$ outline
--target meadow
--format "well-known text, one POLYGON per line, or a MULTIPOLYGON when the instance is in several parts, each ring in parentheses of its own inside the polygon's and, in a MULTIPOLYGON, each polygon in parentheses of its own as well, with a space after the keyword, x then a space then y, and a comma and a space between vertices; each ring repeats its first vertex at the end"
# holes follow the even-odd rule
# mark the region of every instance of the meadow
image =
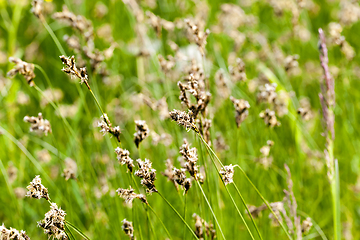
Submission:
POLYGON ((0 0, 0 225, 0 239, 307 239, 360 239, 360 160, 360 130, 358 126, 360 99, 360 4, 353 0, 248 0, 230 1, 172 0, 63 0, 0 0))

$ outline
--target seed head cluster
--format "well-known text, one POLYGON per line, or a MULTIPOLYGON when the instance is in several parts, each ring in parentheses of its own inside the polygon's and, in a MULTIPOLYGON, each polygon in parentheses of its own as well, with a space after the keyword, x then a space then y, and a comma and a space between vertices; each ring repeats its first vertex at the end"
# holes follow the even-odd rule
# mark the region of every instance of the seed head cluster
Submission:
POLYGON ((121 133, 120 128, 119 126, 113 127, 106 113, 99 118, 103 119, 99 122, 98 123, 98 127, 102 128, 101 129, 100 132, 104 135, 107 133, 109 133, 116 138, 119 143, 120 141, 120 135, 121 133))
POLYGON ((222 175, 223 180, 225 184, 226 185, 232 183, 233 183, 234 169, 235 165, 234 167, 231 163, 230 165, 225 166, 219 171, 220 175, 222 175))
POLYGON ((192 217, 194 218, 195 222, 195 231, 194 231, 197 237, 202 240, 204 239, 204 232, 208 237, 208 238, 212 240, 216 238, 216 231, 213 224, 212 223, 208 223, 198 215, 195 212, 192 217), (205 232, 204 230, 205 227, 205 232))
POLYGON ((32 131, 39 132, 43 132, 47 137, 47 134, 52 132, 51 128, 50 123, 49 121, 43 118, 42 113, 40 113, 39 112, 38 117, 33 116, 29 117, 30 116, 25 116, 23 120, 26 122, 31 123, 30 132, 34 132, 32 131))
POLYGON ((120 164, 122 165, 126 164, 129 171, 132 172, 134 167, 133 161, 130 157, 130 153, 129 151, 125 149, 125 150, 119 147, 118 146, 115 150, 116 155, 117 153, 117 158, 120 164))
POLYGON ((30 185, 26 187, 29 191, 26 194, 27 198, 28 197, 39 199, 44 198, 47 200, 49 200, 49 198, 48 189, 44 187, 41 183, 41 179, 39 175, 37 175, 30 183, 30 185))
POLYGON ((136 120, 135 123, 136 127, 136 131, 134 135, 134 141, 137 147, 138 148, 141 142, 148 136, 150 131, 148 126, 144 120, 136 120))
POLYGON ((171 119, 175 121, 180 125, 186 128, 186 130, 190 130, 190 129, 195 131, 198 132, 198 130, 195 124, 195 121, 192 115, 192 112, 190 111, 187 113, 183 111, 176 110, 174 109, 173 111, 169 112, 170 116, 171 119))
POLYGON ((12 240, 10 239, 19 240, 30 240, 30 239, 23 230, 19 231, 16 229, 10 227, 10 229, 7 229, 3 223, 0 227, 0 239, 3 240, 12 240))
POLYGON ((185 161, 184 166, 184 167, 195 180, 198 180, 199 178, 199 168, 197 164, 198 157, 197 154, 197 150, 195 147, 193 148, 192 149, 185 138, 183 144, 180 148, 180 151, 179 151, 185 161))
POLYGON ((58 207, 56 203, 51 203, 50 210, 45 214, 45 218, 42 220, 38 222, 38 226, 44 229, 44 233, 48 235, 50 239, 52 237, 53 237, 57 239, 62 240, 68 239, 66 234, 65 231, 65 215, 66 215, 65 211, 58 207))
POLYGON ((236 113, 236 117, 235 118, 238 129, 239 128, 242 122, 248 117, 249 113, 248 109, 250 108, 250 104, 246 100, 242 99, 236 99, 232 96, 230 96, 230 100, 233 102, 236 113))
POLYGON ((208 29, 205 30, 205 32, 200 30, 197 24, 193 23, 190 19, 185 19, 185 23, 187 24, 188 28, 188 30, 192 36, 192 37, 199 48, 200 53, 203 55, 205 55, 205 47, 207 42, 206 41, 207 38, 210 33, 210 30, 208 29))
POLYGON ((142 178, 141 183, 141 184, 147 188, 146 190, 148 193, 157 192, 159 191, 155 188, 154 182, 156 179, 156 170, 152 168, 152 163, 150 160, 146 159, 143 161, 141 159, 137 159, 137 161, 139 169, 136 172, 135 170, 135 175, 141 178, 142 178))
POLYGON ((71 76, 74 76, 80 79, 80 84, 85 83, 89 89, 90 91, 90 88, 88 84, 88 77, 87 72, 85 67, 79 69, 76 67, 75 58, 74 56, 68 57, 66 57, 64 55, 60 56, 60 58, 62 61, 62 63, 67 67, 65 67, 61 70, 71 76))
POLYGON ((128 221, 125 219, 122 221, 123 225, 122 223, 122 228, 125 233, 131 240, 135 239, 134 234, 134 229, 132 223, 133 222, 128 221))
POLYGON ((35 68, 34 64, 29 63, 25 62, 18 58, 12 57, 11 58, 10 56, 9 61, 16 64, 13 69, 10 70, 7 74, 8 77, 12 77, 16 75, 16 74, 20 74, 23 75, 27 82, 31 87, 35 85, 35 84, 33 81, 36 75, 35 76, 34 69, 35 68))
POLYGON ((134 199, 136 198, 140 200, 146 204, 148 204, 148 203, 145 196, 142 194, 136 194, 130 185, 129 189, 126 189, 118 188, 116 191, 120 197, 124 199, 126 203, 131 204, 134 199))

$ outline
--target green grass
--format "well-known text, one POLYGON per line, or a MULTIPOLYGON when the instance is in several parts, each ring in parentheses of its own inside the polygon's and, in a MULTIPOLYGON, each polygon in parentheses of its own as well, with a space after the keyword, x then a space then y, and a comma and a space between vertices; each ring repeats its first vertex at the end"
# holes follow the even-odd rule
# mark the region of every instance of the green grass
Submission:
MULTIPOLYGON (((103 1, 108 7, 108 13, 101 19, 94 14, 96 0, 83 0, 78 5, 70 1, 65 1, 70 10, 91 20, 95 31, 105 24, 110 24, 114 41, 119 44, 112 57, 104 62, 112 83, 108 84, 103 76, 89 72, 89 83, 98 102, 113 124, 121 128, 121 147, 129 150, 131 159, 150 159, 157 174, 155 185, 161 194, 146 195, 151 209, 136 199, 131 209, 117 196, 115 189, 132 186, 137 193, 146 193, 135 175, 136 187, 126 167, 118 164, 114 150, 120 144, 108 134, 103 138, 95 124, 102 114, 87 87, 76 79, 71 79, 61 71, 62 65, 59 55, 65 54, 79 56, 62 41, 65 34, 80 36, 79 32, 50 18, 53 12, 61 11, 62 1, 51 1, 54 11, 44 17, 48 25, 44 24, 30 12, 30 2, 22 4, 0 0, 0 55, 18 57, 27 62, 36 64, 36 87, 30 87, 21 75, 9 79, 5 75, 14 65, 0 58, 0 122, 0 224, 25 231, 31 239, 47 239, 42 230, 36 226, 50 208, 44 199, 17 198, 13 189, 20 187, 25 188, 36 175, 40 175, 49 192, 52 201, 67 212, 66 219, 72 224, 66 227, 70 238, 81 239, 78 231, 93 239, 122 239, 126 237, 121 228, 123 218, 133 222, 136 239, 166 239, 169 233, 172 239, 191 239, 192 234, 181 219, 166 202, 170 203, 193 230, 195 222, 191 215, 195 213, 215 226, 218 239, 223 239, 219 225, 226 239, 258 239, 257 227, 263 239, 289 239, 282 228, 273 226, 266 210, 254 219, 257 229, 247 214, 241 196, 248 205, 260 206, 264 202, 257 192, 269 203, 282 201, 287 184, 284 163, 291 169, 294 192, 302 222, 309 215, 314 225, 304 239, 337 239, 333 230, 341 228, 341 239, 350 239, 342 232, 349 231, 354 239, 359 239, 360 209, 359 181, 360 163, 358 152, 360 141, 357 121, 360 117, 360 78, 359 74, 360 58, 358 53, 350 62, 341 52, 339 47, 328 44, 330 65, 340 69, 335 78, 336 95, 334 157, 338 160, 340 200, 340 221, 334 221, 331 186, 328 180, 324 154, 325 141, 319 96, 322 75, 317 44, 319 27, 324 28, 325 34, 329 38, 328 23, 338 21, 339 1, 314 1, 317 6, 312 10, 302 9, 299 20, 310 32, 310 40, 304 43, 292 36, 291 12, 285 12, 283 16, 277 18, 271 5, 265 0, 256 1, 251 5, 242 7, 245 13, 255 15, 258 20, 253 26, 242 25, 237 29, 247 37, 242 47, 235 49, 234 42, 226 33, 211 33, 207 40, 205 61, 209 63, 205 69, 212 97, 206 115, 213 121, 210 129, 213 152, 209 151, 196 133, 187 131, 169 119, 161 120, 158 113, 138 99, 139 92, 156 100, 166 97, 169 110, 182 109, 177 82, 187 77, 187 73, 163 74, 156 55, 174 55, 166 40, 172 40, 185 50, 190 43, 184 31, 177 29, 173 32, 163 30, 160 37, 146 22, 147 31, 142 33, 151 56, 143 58, 136 57, 132 49, 141 43, 135 28, 136 18, 122 1, 103 1), (169 157, 179 169, 179 150, 184 138, 198 150, 199 165, 204 167, 207 176, 200 189, 195 181, 186 196, 161 174, 165 169, 165 162, 169 157), (235 127, 235 112, 232 102, 219 96, 214 75, 220 67, 228 74, 228 56, 234 53, 245 61, 248 81, 233 84, 230 89, 232 97, 244 99, 250 103, 249 115, 239 128, 235 127), (282 90, 291 94, 288 103, 288 113, 279 119, 281 127, 268 128, 258 114, 269 106, 257 101, 257 91, 251 91, 251 84, 260 75, 265 75, 270 81, 278 84, 277 91, 282 90), (154 146, 151 135, 137 149, 132 139, 135 129, 134 120, 146 120, 151 132, 171 134, 172 142, 168 147, 162 143, 154 146), (52 133, 46 136, 29 132, 29 124, 22 121, 25 115, 36 116, 40 111, 51 123, 52 133), (282 63, 276 61, 272 50, 275 45, 281 49, 285 56, 298 54, 301 74, 296 76, 287 74, 282 63), (225 165, 239 165, 246 175, 235 167, 234 181, 240 193, 231 185, 224 186, 217 170, 221 168, 214 154, 225 165), (61 89, 65 97, 41 108, 42 91, 48 88, 61 89), (267 169, 256 161, 261 155, 259 149, 272 139, 275 144, 271 149, 272 165, 267 169), (65 157, 75 159, 78 168, 76 180, 65 181, 61 174, 65 166, 65 157), (296 113, 302 96, 309 99, 314 117, 306 122, 296 113), (77 111, 73 117, 63 117, 58 114, 58 105, 77 103, 77 111), (225 150, 214 149, 214 141, 219 132, 229 148, 225 150), (41 162, 36 153, 45 148, 52 158, 49 162, 41 162), (256 39, 256 34, 262 34, 268 42, 268 51, 256 39), (13 181, 6 172, 13 165, 18 171, 13 181), (21 92, 29 96, 27 104, 19 104, 18 99, 21 92), (37 50, 30 53, 30 45, 38 46, 37 50), (252 60, 248 58, 250 51, 257 56, 252 60), (311 63, 315 67, 308 70, 311 63), (108 190, 102 192, 104 185, 108 190), (246 227, 241 216, 246 220, 246 227)), ((209 1, 202 4, 189 1, 157 1, 156 7, 152 9, 143 2, 140 6, 169 21, 198 16, 207 5, 206 27, 212 30, 219 20, 220 7, 223 1, 209 1)), ((360 30, 360 22, 344 27, 342 34, 357 53, 360 47, 357 35, 360 30)), ((95 47, 103 51, 111 45, 105 40, 95 34, 95 47)), ((83 56, 88 68, 91 63, 83 56)))

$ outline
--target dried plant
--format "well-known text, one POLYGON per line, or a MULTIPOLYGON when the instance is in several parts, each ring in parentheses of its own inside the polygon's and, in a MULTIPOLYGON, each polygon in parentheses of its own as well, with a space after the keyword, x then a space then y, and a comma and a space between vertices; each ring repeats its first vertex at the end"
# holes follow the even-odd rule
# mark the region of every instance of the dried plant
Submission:
POLYGON ((48 235, 49 239, 50 238, 52 237, 57 239, 62 240, 68 239, 67 235, 65 232, 65 215, 66 215, 65 211, 58 207, 56 203, 51 203, 50 210, 45 214, 45 218, 42 220, 38 222, 38 226, 44 229, 44 233, 48 235))
POLYGON ((198 128, 196 127, 195 122, 193 115, 193 114, 190 110, 188 113, 174 109, 173 111, 169 112, 171 119, 181 125, 187 129, 185 130, 194 130, 195 132, 199 132, 198 128))
POLYGON ((180 151, 179 151, 185 161, 184 166, 184 167, 195 180, 199 180, 200 175, 199 170, 199 166, 195 164, 197 164, 198 157, 197 154, 197 150, 195 147, 193 148, 192 149, 185 138, 183 144, 180 148, 180 151))
POLYGON ((133 160, 129 157, 130 153, 129 151, 125 149, 125 150, 119 147, 118 146, 115 150, 116 155, 117 153, 117 158, 120 164, 122 165, 126 164, 129 171, 132 172, 134 167, 133 160))
POLYGON ((116 191, 120 197, 124 199, 126 204, 132 204, 132 201, 136 198, 142 201, 143 203, 148 204, 146 197, 142 194, 136 194, 130 185, 129 189, 126 189, 118 188, 116 191))
POLYGON ((70 158, 66 158, 65 161, 65 166, 66 166, 64 170, 62 175, 63 175, 66 181, 68 181, 70 179, 76 179, 77 170, 77 166, 76 162, 72 159, 70 158))
POLYGON ((48 120, 43 118, 42 113, 40 113, 39 112, 38 117, 33 116, 29 117, 30 116, 25 116, 23 120, 31 124, 30 131, 31 132, 35 131, 36 132, 43 132, 47 137, 47 134, 52 132, 51 128, 50 123, 48 120))
POLYGON ((260 112, 259 117, 260 115, 260 118, 264 119, 265 124, 271 127, 280 126, 281 124, 277 119, 274 111, 269 110, 271 109, 267 109, 264 111, 260 112))
POLYGON ((141 159, 137 159, 137 161, 139 169, 136 172, 135 170, 135 175, 141 178, 142 178, 141 183, 142 185, 146 187, 146 189, 147 193, 158 192, 154 184, 154 182, 156 179, 156 170, 152 168, 152 163, 150 160, 146 159, 143 162, 141 159))
POLYGON ((250 104, 246 100, 242 99, 236 99, 232 96, 230 96, 230 100, 233 102, 236 113, 236 117, 235 118, 238 129, 239 128, 242 122, 248 117, 249 113, 248 109, 250 108, 250 104))
POLYGON ((129 236, 130 239, 133 240, 135 239, 134 234, 134 229, 132 223, 133 222, 130 222, 125 219, 122 221, 123 225, 122 223, 122 228, 126 235, 129 236))
POLYGON ((231 79, 233 82, 244 81, 247 79, 245 71, 245 64, 242 59, 238 58, 236 58, 236 62, 235 65, 233 65, 229 66, 229 71, 231 78, 231 79))
POLYGON ((188 27, 188 31, 190 32, 193 39, 196 44, 198 45, 200 53, 204 56, 205 54, 205 47, 207 42, 206 41, 207 38, 210 33, 210 31, 211 30, 207 29, 204 31, 200 30, 198 25, 194 23, 189 19, 185 19, 185 23, 186 23, 188 27))
POLYGON ((51 199, 49 198, 48 189, 44 187, 41 183, 41 179, 39 175, 35 176, 35 177, 27 188, 29 190, 26 194, 27 198, 28 197, 39 199, 44 198, 47 200, 51 199))
POLYGON ((222 175, 223 180, 225 184, 226 185, 232 183, 233 183, 234 169, 235 165, 234 167, 231 163, 230 165, 225 166, 219 171, 220 175, 222 175))
POLYGON ((134 141, 137 148, 139 148, 140 143, 146 138, 147 138, 150 132, 148 125, 147 126, 146 121, 142 120, 135 120, 136 130, 136 131, 134 134, 134 141))
POLYGON ((197 237, 201 240, 205 239, 204 238, 204 233, 212 240, 216 238, 216 231, 213 224, 212 223, 208 223, 203 219, 195 213, 191 216, 194 218, 195 222, 195 233, 197 237), (204 230, 205 227, 205 232, 204 230))
POLYGON ((29 63, 25 62, 18 58, 12 57, 11 58, 10 56, 9 61, 16 64, 14 68, 10 70, 7 74, 8 77, 12 77, 16 75, 16 74, 20 74, 23 75, 27 82, 31 87, 35 85, 36 84, 32 81, 35 77, 36 76, 34 72, 35 67, 34 64, 29 63))
POLYGON ((10 239, 19 240, 30 240, 30 239, 26 234, 26 232, 22 230, 20 231, 19 231, 16 229, 10 227, 10 229, 7 229, 3 223, 0 227, 0 239, 3 240, 12 240, 10 239))
POLYGON ((101 117, 102 120, 99 122, 98 123, 98 127, 102 128, 101 129, 100 132, 104 135, 107 133, 109 133, 116 138, 119 143, 120 141, 120 135, 121 133, 120 128, 119 126, 113 127, 106 113, 104 113, 101 117))

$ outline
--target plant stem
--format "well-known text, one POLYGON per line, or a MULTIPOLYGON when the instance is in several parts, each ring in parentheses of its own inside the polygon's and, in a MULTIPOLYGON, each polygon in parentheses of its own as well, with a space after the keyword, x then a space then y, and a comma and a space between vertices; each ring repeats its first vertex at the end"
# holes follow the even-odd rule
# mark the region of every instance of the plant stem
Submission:
POLYGON ((182 217, 178 212, 164 196, 159 192, 157 192, 163 199, 172 209, 178 216, 186 226, 192 234, 196 240, 197 238, 198 240, 198 238, 194 232, 188 224, 182 217))
POLYGON ((161 219, 151 206, 149 204, 147 205, 152 212, 153 212, 160 222, 169 238, 172 239, 172 238, 169 232, 168 231, 168 230, 161 219))
POLYGON ((199 182, 200 181, 196 181, 197 184, 201 191, 208 206, 214 218, 216 223, 218 226, 220 232, 224 240, 225 239, 226 239, 224 235, 220 225, 214 212, 213 211, 213 210, 203 190, 199 182))

